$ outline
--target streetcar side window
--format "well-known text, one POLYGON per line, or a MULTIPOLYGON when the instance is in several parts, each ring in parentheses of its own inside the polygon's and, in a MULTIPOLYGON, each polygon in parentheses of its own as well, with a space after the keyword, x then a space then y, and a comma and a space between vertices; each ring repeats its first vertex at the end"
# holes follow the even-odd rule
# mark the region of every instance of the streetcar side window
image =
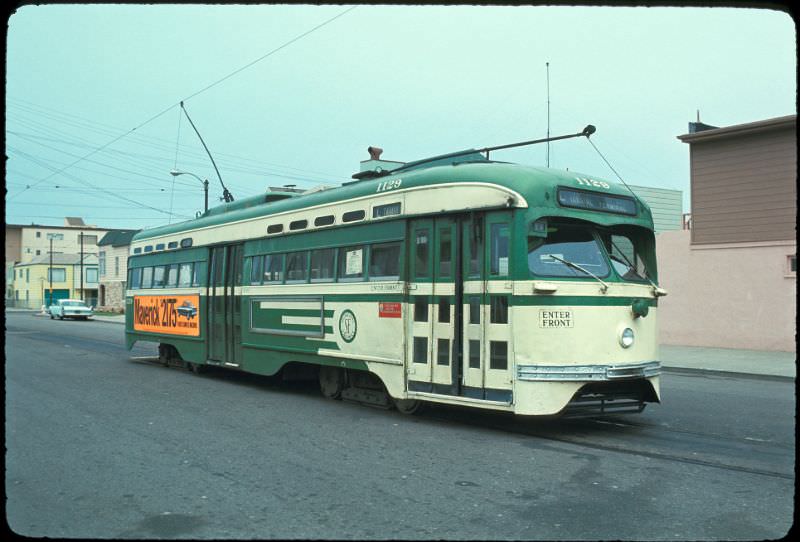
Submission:
POLYGON ((339 249, 338 277, 339 281, 360 281, 364 279, 364 257, 363 259, 364 249, 363 245, 353 247, 343 247, 339 249))
POLYGON ((153 269, 152 267, 146 267, 142 269, 142 273, 141 288, 147 289, 152 287, 153 269))
POLYGON ((366 214, 364 210, 355 210, 353 211, 345 212, 342 217, 342 221, 345 223, 359 221, 364 219, 366 214))
POLYGON ((306 282, 308 279, 308 251, 300 251, 287 254, 286 263, 286 278, 287 282, 306 282))
POLYGON ((397 280, 400 276, 400 262, 401 246, 398 241, 393 243, 375 244, 370 247, 370 255, 369 274, 370 280, 397 280))
POLYGON ((508 302, 509 298, 506 296, 490 296, 491 300, 491 306, 490 323, 507 324, 508 322, 508 302))
POLYGON ((173 264, 168 267, 166 286, 169 287, 176 287, 178 282, 178 271, 179 269, 178 264, 173 264))
POLYGON ((142 268, 132 268, 131 270, 130 289, 137 289, 141 287, 142 273, 142 268))
POLYGON ((153 279, 152 288, 163 288, 165 284, 165 276, 166 278, 165 270, 165 266, 155 266, 153 270, 153 279))
POLYGON ((490 341, 490 369, 506 370, 508 365, 508 343, 503 341, 490 341))
POLYGON ((416 231, 415 240, 415 246, 414 250, 415 254, 415 263, 414 267, 415 271, 415 277, 419 278, 428 277, 429 275, 429 256, 430 252, 429 247, 429 233, 428 229, 421 229, 416 231))
POLYGON ((263 283, 274 283, 283 281, 283 254, 269 254, 264 256, 263 273, 263 283))
POLYGON ((205 262, 194 262, 192 276, 192 286, 200 286, 201 282, 200 277, 205 275, 205 262))
POLYGON ((191 262, 180 264, 178 276, 178 286, 183 288, 192 286, 193 267, 193 263, 191 262))
POLYGON ((251 258, 250 277, 250 284, 260 284, 262 276, 262 270, 263 256, 258 255, 251 258))
POLYGON ((452 231, 449 225, 439 229, 439 268, 438 270, 439 278, 449 278, 452 273, 452 249, 453 245, 451 239, 452 231))
POLYGON ((336 250, 332 248, 328 249, 319 249, 311 251, 311 282, 329 282, 333 281, 335 268, 334 266, 336 250))
POLYGON ((507 223, 496 223, 491 225, 490 241, 491 245, 490 274, 494 276, 504 276, 509 274, 509 227, 507 223))

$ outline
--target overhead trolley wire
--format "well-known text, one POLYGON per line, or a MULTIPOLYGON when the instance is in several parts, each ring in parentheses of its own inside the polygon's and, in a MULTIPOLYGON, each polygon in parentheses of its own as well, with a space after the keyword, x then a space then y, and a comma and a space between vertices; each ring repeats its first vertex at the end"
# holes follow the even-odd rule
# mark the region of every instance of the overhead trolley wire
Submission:
POLYGON ((99 152, 150 123, 186 101, 199 95, 267 58, 275 53, 307 36, 357 8, 357 5, 349 8, 325 21, 254 60, 192 94, 173 104, 127 131, 65 166, 55 171, 17 193, 8 197, 8 202, 26 191, 47 180, 99 152))
MULTIPOLYGON (((305 174, 306 177, 293 176, 292 180, 303 180, 309 182, 321 182, 335 180, 338 176, 330 173, 311 170, 224 153, 217 152, 220 164, 225 164, 226 169, 233 171, 236 167, 230 165, 240 162, 252 163, 256 167, 264 169, 255 173, 278 176, 285 175, 285 172, 275 172, 268 168, 273 167, 291 170, 305 174), (322 177, 317 180, 308 176, 322 177)), ((42 116, 81 129, 85 129, 106 135, 114 133, 120 129, 115 127, 108 129, 108 125, 89 120, 82 117, 57 112, 59 115, 71 117, 82 122, 59 118, 47 112, 41 112, 31 108, 25 112, 42 116)), ((140 134, 129 137, 134 143, 164 151, 167 145, 172 145, 172 141, 162 138, 140 134)), ((53 128, 33 120, 10 117, 15 123, 40 125, 49 133, 60 133, 66 137, 72 137, 76 139, 86 141, 82 138, 53 128)), ((206 155, 197 151, 185 144, 179 145, 181 152, 205 159, 206 155)), ((104 152, 119 154, 128 154, 132 156, 148 156, 139 154, 116 150, 107 150, 104 152)), ((46 107, 36 104, 36 107, 49 111, 56 111, 46 107)), ((157 157, 149 155, 152 159, 162 160, 166 157, 157 157)), ((16 104, 11 104, 11 108, 24 107, 16 104)), ((9 98, 9 100, 21 101, 15 98, 9 98)), ((241 168, 237 171, 247 172, 241 168)), ((86 146, 93 147, 94 143, 86 146)))

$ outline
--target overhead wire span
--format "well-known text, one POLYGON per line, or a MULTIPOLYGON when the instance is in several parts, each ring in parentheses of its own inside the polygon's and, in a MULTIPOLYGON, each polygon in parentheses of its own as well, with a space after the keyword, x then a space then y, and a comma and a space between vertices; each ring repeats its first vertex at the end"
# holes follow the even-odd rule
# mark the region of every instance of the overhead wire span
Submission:
POLYGON ((332 17, 256 59, 208 85, 168 107, 127 131, 65 166, 55 171, 18 192, 7 197, 7 201, 14 199, 31 188, 61 173, 85 159, 90 157, 129 135, 165 114, 182 103, 201 94, 263 60, 275 53, 296 42, 357 8, 357 4, 332 17))

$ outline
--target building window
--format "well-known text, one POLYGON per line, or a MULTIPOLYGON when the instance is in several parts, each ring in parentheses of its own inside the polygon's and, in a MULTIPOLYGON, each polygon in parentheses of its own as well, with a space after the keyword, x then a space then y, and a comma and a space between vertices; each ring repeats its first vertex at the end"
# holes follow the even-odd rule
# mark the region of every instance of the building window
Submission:
POLYGON ((796 277, 797 264, 796 253, 791 255, 787 255, 786 262, 786 269, 785 276, 790 277, 796 277))
POLYGON ((120 261, 119 256, 115 256, 115 261, 114 272, 115 276, 119 276, 120 272, 120 264, 119 266, 120 261))
POLYGON ((36 238, 41 238, 41 233, 42 232, 38 231, 36 233, 36 238))
POLYGON ((94 268, 90 268, 86 269, 86 281, 90 283, 94 283, 98 282, 98 270, 94 268))
POLYGON ((41 250, 37 249, 35 252, 35 254, 38 255, 36 256, 41 255, 41 250))
POLYGON ((48 270, 48 282, 66 282, 66 268, 53 268, 48 270))
POLYGON ((98 254, 98 266, 99 272, 101 276, 106 276, 106 255, 105 251, 100 251, 98 254))

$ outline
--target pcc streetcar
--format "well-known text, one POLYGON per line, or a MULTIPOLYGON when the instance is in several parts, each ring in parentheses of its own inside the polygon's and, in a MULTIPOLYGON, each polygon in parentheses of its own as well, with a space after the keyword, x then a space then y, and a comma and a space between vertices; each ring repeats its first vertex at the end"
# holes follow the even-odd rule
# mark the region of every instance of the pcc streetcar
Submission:
POLYGON ((323 394, 413 412, 426 403, 446 403, 532 415, 574 415, 641 411, 648 402, 659 402, 659 373, 656 318, 658 297, 666 292, 658 287, 653 223, 649 208, 623 185, 571 172, 492 161, 479 152, 463 152, 410 163, 389 172, 367 172, 340 187, 317 191, 277 190, 210 209, 194 220, 141 231, 131 241, 126 298, 126 342, 129 349, 138 341, 158 342, 161 361, 181 364, 197 372, 211 365, 263 375, 303 369, 316 375, 323 394))

